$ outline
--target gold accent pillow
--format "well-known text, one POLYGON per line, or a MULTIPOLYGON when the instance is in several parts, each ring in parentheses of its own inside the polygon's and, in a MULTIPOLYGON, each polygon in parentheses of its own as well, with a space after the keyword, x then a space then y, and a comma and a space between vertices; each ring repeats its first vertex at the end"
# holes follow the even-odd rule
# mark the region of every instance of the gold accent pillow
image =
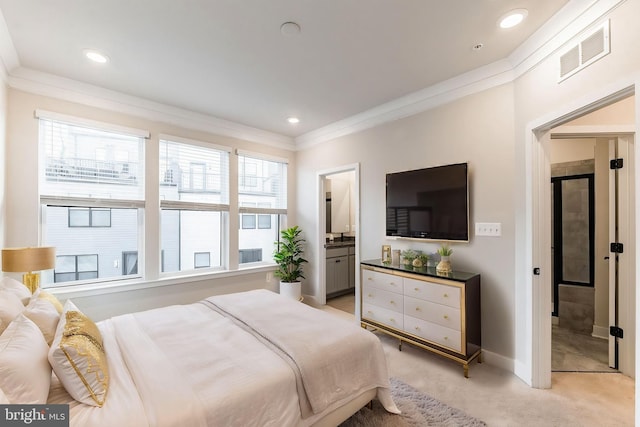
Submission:
POLYGON ((64 307, 49 354, 49 361, 55 373, 67 391, 75 400, 89 405, 102 407, 105 402, 109 384, 109 378, 108 365, 101 334, 95 323, 80 311, 71 301, 67 300, 64 307))

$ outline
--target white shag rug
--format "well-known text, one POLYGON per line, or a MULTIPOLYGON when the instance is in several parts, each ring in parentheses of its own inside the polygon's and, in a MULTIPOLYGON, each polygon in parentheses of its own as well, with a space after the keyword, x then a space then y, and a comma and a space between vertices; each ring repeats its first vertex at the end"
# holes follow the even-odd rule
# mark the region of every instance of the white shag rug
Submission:
POLYGON ((399 415, 389 414, 376 399, 374 400, 372 408, 364 407, 341 425, 340 427, 407 427, 430 426, 457 427, 481 427, 487 425, 482 421, 469 416, 462 411, 445 404, 417 390, 405 383, 395 378, 390 378, 391 393, 398 408, 403 412, 399 415))

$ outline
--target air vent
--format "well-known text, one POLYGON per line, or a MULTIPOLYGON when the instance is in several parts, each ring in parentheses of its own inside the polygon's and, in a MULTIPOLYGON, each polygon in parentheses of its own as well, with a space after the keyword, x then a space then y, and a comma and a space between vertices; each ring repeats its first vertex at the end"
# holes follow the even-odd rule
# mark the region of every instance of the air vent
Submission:
POLYGON ((609 21, 607 20, 594 31, 588 34, 579 41, 577 45, 572 46, 561 54, 559 60, 560 64, 559 83, 594 62, 608 54, 610 52, 609 21))

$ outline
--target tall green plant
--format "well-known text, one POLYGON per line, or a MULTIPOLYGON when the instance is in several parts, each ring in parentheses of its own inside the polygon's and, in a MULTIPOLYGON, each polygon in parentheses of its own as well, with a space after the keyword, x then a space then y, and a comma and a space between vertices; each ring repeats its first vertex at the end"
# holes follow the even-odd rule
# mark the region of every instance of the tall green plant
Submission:
POLYGON ((276 248, 274 252, 273 258, 279 268, 273 274, 283 282, 295 282, 304 277, 302 269, 302 264, 309 262, 302 257, 304 249, 305 240, 301 235, 302 231, 297 225, 283 230, 279 233, 281 237, 279 242, 275 242, 276 248))

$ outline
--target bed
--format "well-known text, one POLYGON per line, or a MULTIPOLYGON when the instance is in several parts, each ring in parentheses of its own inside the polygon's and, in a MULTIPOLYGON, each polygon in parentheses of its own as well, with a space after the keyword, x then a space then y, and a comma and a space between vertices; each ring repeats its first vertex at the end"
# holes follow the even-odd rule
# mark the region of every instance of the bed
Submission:
MULTIPOLYGON (((72 426, 280 426, 336 426, 376 397, 389 412, 400 413, 391 398, 385 357, 379 339, 358 325, 266 290, 245 292, 211 297, 194 304, 172 306, 114 317, 95 324, 101 338, 108 368, 107 385, 102 392, 85 398, 69 395, 74 388, 60 380, 68 375, 54 368, 46 399, 49 404, 69 403, 72 426)), ((59 334, 66 312, 75 308, 68 300, 48 351, 52 362, 52 352, 59 347, 59 334)), ((95 375, 95 392, 105 381, 105 376, 95 375)))

